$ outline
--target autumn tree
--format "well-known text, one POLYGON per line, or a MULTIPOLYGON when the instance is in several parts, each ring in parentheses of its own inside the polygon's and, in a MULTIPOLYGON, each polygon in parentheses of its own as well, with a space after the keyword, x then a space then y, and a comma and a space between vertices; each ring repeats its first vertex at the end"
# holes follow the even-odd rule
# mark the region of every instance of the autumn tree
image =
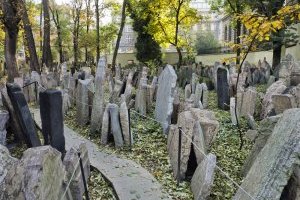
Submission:
POLYGON ((76 68, 78 67, 79 53, 79 37, 80 25, 80 21, 82 5, 82 1, 80 0, 73 0, 72 4, 73 8, 72 9, 73 27, 73 49, 74 63, 74 67, 76 68))
POLYGON ((18 12, 17 13, 19 4, 18 0, 2 0, 1 3, 1 15, 2 23, 4 24, 5 32, 5 56, 6 66, 8 73, 8 82, 12 82, 14 81, 14 77, 18 77, 19 75, 17 69, 16 51, 17 49, 17 42, 19 30, 19 23, 21 19, 21 18, 18 12))
POLYGON ((150 21, 147 27, 147 31, 151 34, 158 43, 165 46, 169 45, 173 45, 176 49, 179 57, 178 62, 178 66, 181 66, 183 57, 182 54, 182 50, 188 46, 187 37, 183 37, 186 33, 183 32, 189 32, 192 26, 199 22, 200 18, 196 10, 190 7, 191 0, 172 0, 168 1, 160 0, 149 0, 149 7, 150 21))

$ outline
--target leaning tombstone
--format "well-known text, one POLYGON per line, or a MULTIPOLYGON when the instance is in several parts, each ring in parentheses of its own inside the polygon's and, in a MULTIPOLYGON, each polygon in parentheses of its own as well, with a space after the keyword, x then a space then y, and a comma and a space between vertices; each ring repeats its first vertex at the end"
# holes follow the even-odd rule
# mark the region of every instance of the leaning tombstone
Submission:
POLYGON ((25 136, 26 142, 29 147, 34 147, 42 145, 39 139, 35 128, 35 124, 33 120, 27 103, 23 93, 22 93, 21 89, 18 85, 14 84, 7 84, 7 92, 15 111, 20 125, 23 132, 25 136))
POLYGON ((0 110, 0 145, 6 145, 6 135, 7 133, 6 128, 6 124, 9 118, 9 114, 8 111, 4 110, 0 110))
POLYGON ((61 91, 53 89, 50 89, 43 92, 40 92, 40 111, 42 126, 42 131, 44 138, 45 143, 46 145, 50 144, 51 146, 55 148, 59 151, 64 155, 65 151, 65 147, 64 128, 63 124, 62 95, 61 91))
POLYGON ((214 180, 214 177, 216 165, 216 156, 213 154, 208 154, 204 160, 199 164, 192 178, 191 183, 191 188, 194 195, 194 199, 197 200, 202 200, 207 199, 210 195, 214 180))
POLYGON ((77 122, 81 125, 85 125, 88 123, 89 119, 89 99, 88 94, 89 90, 88 89, 88 85, 91 84, 91 80, 89 79, 85 79, 87 80, 80 80, 78 81, 77 92, 76 104, 77 114, 77 122))
POLYGON ((91 121, 91 126, 90 130, 92 134, 93 133, 97 131, 100 131, 102 124, 103 111, 104 107, 103 108, 104 100, 104 87, 105 75, 106 59, 104 58, 100 58, 97 69, 95 79, 95 92, 93 102, 92 112, 91 121))
POLYGON ((155 110, 155 116, 156 120, 160 122, 163 128, 163 132, 166 134, 168 131, 169 124, 171 123, 171 117, 173 110, 173 103, 174 97, 173 97, 176 85, 177 76, 175 72, 175 71, 171 65, 167 65, 159 77, 159 84, 157 92, 157 96, 155 110))
POLYGON ((116 147, 122 147, 124 144, 122 132, 120 124, 119 109, 118 105, 114 104, 112 104, 109 111, 110 117, 110 125, 112 133, 114 138, 114 142, 116 147))
POLYGON ((292 195, 296 195, 294 191, 290 190, 291 188, 286 187, 293 173, 299 166, 300 161, 299 157, 300 151, 300 109, 291 109, 284 112, 282 117, 276 125, 273 132, 267 141, 264 147, 257 156, 251 168, 234 197, 233 200, 248 199, 250 195, 253 199, 267 199, 278 200, 282 197, 285 199, 291 199, 282 196, 283 191, 286 190, 292 195))
POLYGON ((127 112, 130 112, 127 107, 126 104, 126 102, 123 102, 120 107, 120 121, 122 129, 122 133, 124 138, 124 141, 125 145, 132 145, 133 143, 133 138, 131 132, 130 134, 129 113, 127 112))

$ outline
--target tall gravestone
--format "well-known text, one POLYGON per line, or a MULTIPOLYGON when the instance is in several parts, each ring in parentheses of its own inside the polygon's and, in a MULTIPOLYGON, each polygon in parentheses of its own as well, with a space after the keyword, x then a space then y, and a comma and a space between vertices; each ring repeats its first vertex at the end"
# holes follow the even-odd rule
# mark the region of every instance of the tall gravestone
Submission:
POLYGON ((91 120, 91 129, 90 127, 91 133, 97 132, 95 131, 100 131, 102 124, 103 109, 104 99, 104 89, 105 75, 106 59, 104 58, 100 58, 97 69, 95 79, 95 92, 93 102, 93 106, 91 120))
POLYGON ((82 80, 79 79, 78 81, 77 92, 76 104, 77 112, 77 122, 81 125, 86 125, 89 120, 89 108, 88 85, 91 84, 91 80, 90 79, 82 80))
POLYGON ((14 84, 7 84, 7 89, 8 95, 11 101, 17 116, 20 125, 23 132, 24 133, 26 142, 29 147, 33 147, 40 146, 41 144, 36 131, 34 122, 31 115, 29 108, 23 93, 22 93, 21 89, 18 85, 14 84))
POLYGON ((42 126, 42 131, 46 145, 50 145, 55 148, 63 154, 65 153, 65 142, 64 133, 62 103, 63 105, 62 95, 61 91, 53 89, 50 89, 43 92, 40 92, 40 111, 42 126))
POLYGON ((173 110, 173 103, 174 99, 173 95, 175 90, 177 77, 175 71, 171 65, 167 65, 159 77, 156 103, 155 112, 155 117, 161 124, 163 128, 164 133, 167 133, 169 125, 171 122, 171 117, 173 110))
POLYGON ((229 108, 230 100, 230 90, 227 76, 228 74, 227 70, 223 68, 218 68, 217 73, 217 91, 218 101, 218 105, 221 109, 225 110, 229 108))
POLYGON ((300 148, 300 109, 291 109, 284 112, 282 117, 276 125, 273 132, 267 141, 264 147, 257 156, 249 172, 241 185, 243 189, 239 189, 233 198, 234 200, 249 199, 248 193, 255 199, 270 199, 274 200, 285 199, 291 199, 289 198, 281 198, 284 189, 292 175, 295 169, 299 168, 300 158, 299 160, 300 148), (244 191, 248 191, 247 195, 244 191))

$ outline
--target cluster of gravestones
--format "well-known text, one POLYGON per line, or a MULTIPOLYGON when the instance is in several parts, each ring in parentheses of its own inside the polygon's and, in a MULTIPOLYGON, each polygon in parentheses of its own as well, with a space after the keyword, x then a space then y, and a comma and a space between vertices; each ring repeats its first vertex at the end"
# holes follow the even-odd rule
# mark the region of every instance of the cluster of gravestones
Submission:
POLYGON ((79 168, 77 152, 81 152, 81 156, 84 164, 84 169, 86 173, 86 181, 90 173, 89 161, 87 151, 85 146, 81 145, 79 149, 72 149, 66 152, 65 145, 62 105, 62 94, 59 90, 51 89, 40 91, 38 99, 39 100, 42 129, 43 143, 38 135, 37 128, 31 113, 24 93, 18 83, 8 84, 1 90, 2 102, 7 111, 3 110, 0 115, 1 119, 1 143, 0 166, 5 172, 1 178, 0 185, 0 199, 43 199, 47 196, 51 199, 56 199, 60 197, 65 190, 68 190, 68 196, 74 199, 81 199, 84 192, 84 187, 79 168), (20 161, 10 156, 6 147, 4 146, 6 142, 6 132, 5 125, 8 120, 11 131, 20 142, 25 142, 30 149, 26 150, 20 161), (66 184, 70 181, 72 182, 72 188, 66 188, 66 184), (77 175, 71 179, 72 174, 75 170, 75 167, 77 175), (53 186, 47 189, 48 185, 53 186), (53 176, 53 173, 59 176, 53 176))

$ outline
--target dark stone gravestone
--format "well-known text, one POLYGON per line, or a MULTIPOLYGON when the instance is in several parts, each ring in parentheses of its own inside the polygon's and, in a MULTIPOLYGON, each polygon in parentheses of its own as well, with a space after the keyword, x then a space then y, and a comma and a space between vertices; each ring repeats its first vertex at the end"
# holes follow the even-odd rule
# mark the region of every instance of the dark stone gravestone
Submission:
POLYGON ((50 145, 55 148, 59 151, 64 155, 65 151, 65 145, 64 130, 63 123, 62 100, 62 95, 61 91, 53 89, 50 89, 43 92, 40 92, 40 110, 42 126, 42 131, 44 138, 45 141, 45 145, 50 145))
POLYGON ((26 142, 29 147, 33 147, 40 146, 41 144, 36 131, 35 126, 34 120, 33 120, 27 103, 24 95, 22 92, 20 87, 16 84, 7 84, 7 89, 8 95, 12 103, 13 107, 15 111, 20 125, 23 133, 25 137, 26 142))
POLYGON ((230 91, 229 85, 227 77, 227 70, 223 68, 218 68, 217 73, 217 91, 218 101, 218 105, 221 109, 225 110, 229 109, 230 99, 229 91, 230 91))

